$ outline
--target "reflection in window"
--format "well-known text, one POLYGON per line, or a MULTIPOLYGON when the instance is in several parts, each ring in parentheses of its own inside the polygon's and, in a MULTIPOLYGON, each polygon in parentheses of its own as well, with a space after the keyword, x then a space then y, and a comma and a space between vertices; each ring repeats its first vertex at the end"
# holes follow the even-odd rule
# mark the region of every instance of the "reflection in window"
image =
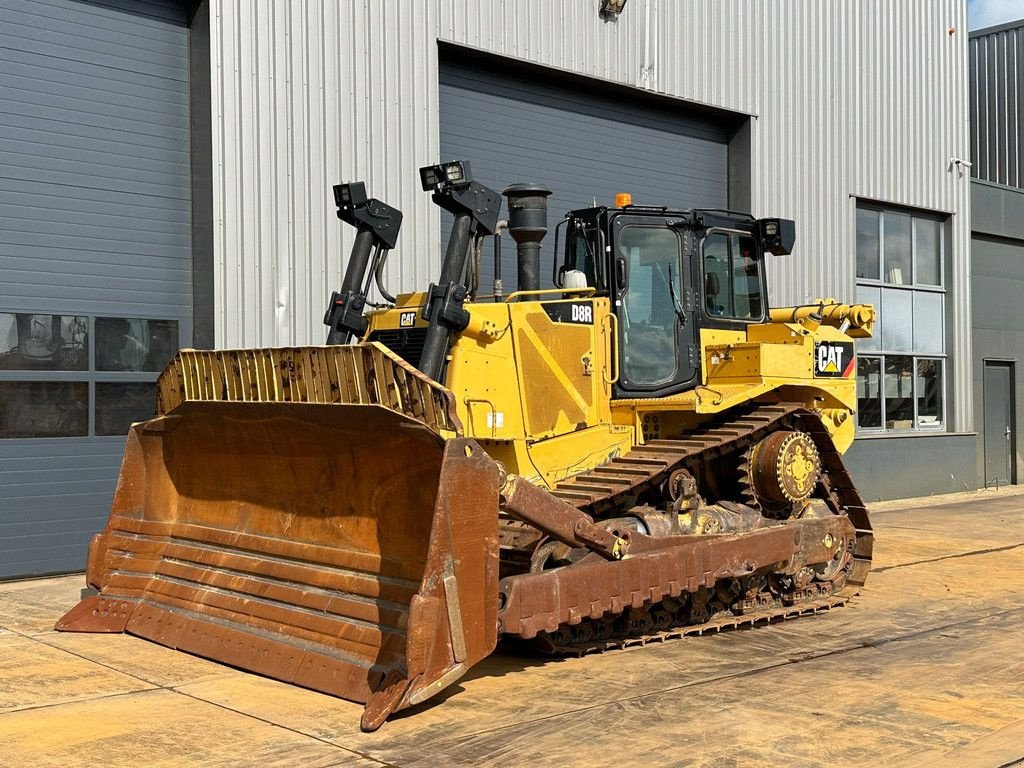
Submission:
POLYGON ((753 239, 748 236, 726 233, 712 233, 705 238, 702 249, 705 311, 710 316, 748 320, 759 319, 764 315, 761 295, 761 260, 758 256, 753 239))
POLYGON ((914 218, 914 248, 916 259, 916 272, 915 283, 936 286, 941 285, 941 254, 940 223, 936 220, 932 219, 914 218))
POLYGON ((126 435, 132 423, 153 418, 155 414, 156 383, 140 382, 119 382, 115 383, 99 382, 95 385, 95 435, 126 435))
POLYGON ((881 281, 896 286, 910 286, 914 285, 942 287, 943 221, 935 216, 885 209, 858 207, 856 214, 857 258, 857 278, 866 281, 881 281), (880 229, 884 236, 878 237, 880 229))
POLYGON ((35 313, 0 312, 0 438, 75 437, 93 435, 124 435, 131 422, 152 417, 155 410, 155 380, 178 350, 179 330, 178 320, 103 318, 35 313), (66 371, 81 372, 82 381, 67 381, 66 371), (95 387, 94 411, 90 414, 90 387, 95 387), (118 372, 123 375, 95 376, 93 372, 118 372), (95 378, 115 379, 116 383, 94 382, 95 378), (24 371, 32 371, 30 382, 25 380, 24 371))
POLYGON ((1 313, 0 318, 0 370, 32 370, 83 371, 88 370, 88 321, 86 317, 22 313, 1 313))
POLYGON ((916 395, 917 399, 917 418, 919 427, 935 427, 942 425, 943 415, 943 398, 942 361, 937 359, 917 359, 916 395))
POLYGON ((96 346, 96 371, 145 371, 158 372, 164 369, 178 349, 178 321, 114 318, 95 318, 96 346))
POLYGON ((627 289, 623 298, 622 332, 624 349, 623 374, 625 379, 634 384, 655 384, 671 380, 677 371, 676 326, 677 322, 672 293, 678 301, 683 295, 680 278, 681 259, 678 236, 672 230, 665 228, 631 226, 623 228, 619 242, 620 253, 628 262, 627 289), (670 279, 674 289, 669 289, 670 279))
POLYGON ((911 251, 911 218, 908 214, 891 211, 886 211, 883 222, 884 234, 884 257, 885 261, 884 276, 885 282, 897 285, 912 284, 911 251))
POLYGON ((88 432, 88 382, 30 381, 0 381, 0 438, 65 437, 86 436, 88 432))
POLYGON ((892 355, 884 357, 885 378, 884 379, 886 428, 894 430, 909 429, 913 427, 914 410, 913 389, 913 367, 912 358, 908 356, 892 355))
POLYGON ((857 209, 857 277, 875 280, 879 279, 880 261, 879 234, 880 224, 880 215, 878 211, 870 209, 857 209))
POLYGON ((859 357, 857 367, 858 424, 862 428, 878 428, 882 426, 881 390, 881 373, 880 362, 879 358, 859 357))
POLYGON ((905 355, 886 355, 882 356, 859 356, 857 377, 858 415, 858 427, 862 429, 875 429, 898 430, 922 429, 937 429, 944 426, 944 405, 943 360, 936 358, 916 358, 905 355))

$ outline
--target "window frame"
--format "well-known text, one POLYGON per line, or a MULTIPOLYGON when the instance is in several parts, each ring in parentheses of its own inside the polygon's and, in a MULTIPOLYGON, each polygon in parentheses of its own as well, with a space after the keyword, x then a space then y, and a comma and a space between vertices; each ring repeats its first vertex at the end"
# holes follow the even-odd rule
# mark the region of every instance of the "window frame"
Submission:
MULTIPOLYGON (((0 370, 0 382, 69 382, 86 383, 88 387, 88 428, 86 434, 69 436, 0 437, 0 442, 35 440, 123 440, 125 435, 102 435, 96 433, 96 383, 156 383, 163 371, 102 371, 96 369, 96 318, 156 321, 172 321, 177 323, 177 348, 171 358, 179 351, 188 347, 192 332, 191 318, 181 316, 134 313, 129 314, 106 312, 82 312, 65 309, 48 310, 39 308, 28 309, 1 307, 0 314, 29 314, 75 316, 88 318, 88 366, 86 370, 71 371, 51 370, 0 370)), ((154 413, 156 395, 154 390, 154 413)))
POLYGON ((859 436, 899 436, 917 434, 935 434, 949 431, 950 426, 948 421, 950 393, 947 361, 949 357, 947 328, 949 308, 947 278, 948 244, 948 216, 931 211, 882 204, 857 199, 854 208, 854 270, 856 287, 880 289, 880 297, 887 291, 903 291, 911 295, 911 323, 913 328, 913 293, 928 293, 942 295, 942 353, 935 353, 892 349, 883 346, 881 330, 885 321, 884 316, 879 318, 874 334, 878 341, 878 348, 867 351, 856 350, 857 358, 873 359, 879 362, 880 380, 879 389, 880 409, 880 427, 860 425, 860 410, 859 406, 855 433, 859 436), (909 429, 895 429, 886 427, 885 397, 885 361, 888 356, 910 357, 912 364, 913 426, 909 429), (885 281, 885 216, 887 212, 910 216, 910 248, 911 279, 909 283, 898 284, 885 281), (920 422, 917 367, 920 360, 938 360, 940 367, 942 398, 941 421, 932 426, 922 426, 920 422), (918 248, 917 220, 934 221, 938 226, 939 285, 918 283, 918 248), (878 213, 878 277, 862 277, 857 274, 860 270, 857 216, 861 210, 870 210, 878 213))
POLYGON ((948 431, 948 422, 947 371, 946 356, 923 354, 869 352, 857 355, 857 360, 877 360, 879 365, 879 402, 880 426, 861 426, 860 418, 859 394, 858 401, 856 430, 858 435, 880 435, 895 436, 911 434, 934 434, 948 431), (910 357, 913 371, 912 384, 913 417, 911 429, 890 428, 886 426, 885 362, 887 356, 896 357, 910 357), (920 422, 917 366, 919 361, 932 360, 938 361, 941 379, 942 401, 940 421, 932 426, 922 426, 920 422))
MULTIPOLYGON (((757 247, 757 240, 750 231, 725 227, 711 227, 704 232, 698 244, 697 257, 699 272, 699 282, 696 287, 699 298, 700 314, 702 319, 711 323, 740 324, 749 325, 765 323, 768 319, 770 310, 768 304, 767 280, 764 262, 764 253, 756 252, 754 259, 760 264, 759 277, 762 313, 759 317, 745 318, 726 315, 713 315, 707 312, 705 291, 706 277, 704 267, 704 246, 707 239, 714 235, 723 234, 751 238, 757 247)), ((730 243, 729 250, 730 270, 732 267, 732 248, 730 243)))
MULTIPOLYGON (((625 313, 629 313, 628 296, 635 278, 630 257, 625 256, 622 244, 623 236, 630 230, 635 229, 667 232, 676 239, 676 261, 679 273, 673 276, 676 283, 677 296, 681 301, 686 292, 686 282, 684 273, 685 253, 685 242, 679 231, 660 222, 631 221, 627 219, 616 230, 614 238, 616 254, 626 260, 626 281, 617 299, 625 313)), ((638 381, 631 378, 624 359, 620 359, 620 377, 624 384, 639 391, 654 390, 674 385, 679 378, 684 365, 683 355, 685 351, 680 346, 679 330, 673 313, 673 321, 671 326, 674 361, 673 372, 666 377, 655 381, 638 381)), ((620 336, 624 336, 628 331, 626 324, 620 320, 620 336)), ((629 350, 629 342, 622 342, 620 337, 621 349, 629 350)), ((653 291, 651 297, 651 311, 654 306, 653 291)))
MULTIPOLYGON (((925 290, 942 293, 946 293, 946 280, 947 240, 944 227, 948 218, 932 212, 921 212, 897 207, 857 201, 854 211, 869 210, 879 213, 878 243, 879 247, 879 277, 863 277, 856 275, 860 265, 856 262, 857 250, 855 241, 855 282, 859 285, 907 290, 925 290), (911 282, 899 284, 887 282, 884 278, 885 274, 885 252, 884 231, 886 211, 911 216, 911 282), (925 219, 939 223, 939 285, 917 283, 917 232, 914 223, 916 219, 925 219)), ((855 223, 854 234, 856 240, 857 228, 855 223)))

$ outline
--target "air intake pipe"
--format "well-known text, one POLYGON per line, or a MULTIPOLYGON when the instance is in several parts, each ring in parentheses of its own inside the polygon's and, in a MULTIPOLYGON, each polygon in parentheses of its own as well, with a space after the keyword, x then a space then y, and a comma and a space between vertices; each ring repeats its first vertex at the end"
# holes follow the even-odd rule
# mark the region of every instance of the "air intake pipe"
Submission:
POLYGON ((508 230, 517 245, 518 280, 517 291, 540 291, 540 244, 547 232, 547 220, 548 198, 553 192, 542 185, 525 183, 509 186, 502 192, 508 199, 508 230))

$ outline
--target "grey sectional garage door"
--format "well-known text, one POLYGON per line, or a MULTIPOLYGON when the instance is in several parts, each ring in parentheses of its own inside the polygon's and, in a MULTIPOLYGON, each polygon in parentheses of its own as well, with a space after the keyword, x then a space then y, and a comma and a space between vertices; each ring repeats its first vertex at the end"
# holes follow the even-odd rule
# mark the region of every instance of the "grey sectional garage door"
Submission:
POLYGON ((153 385, 158 369, 191 332, 191 253, 187 19, 184 3, 167 0, 0 0, 0 267, 0 578, 81 569, 90 535, 100 529, 108 513, 128 422, 153 412, 153 385))
MULTIPOLYGON (((594 203, 612 206, 616 192, 632 192, 634 203, 680 207, 726 207, 728 196, 727 130, 724 126, 679 104, 667 101, 662 105, 621 92, 613 96, 604 90, 559 81, 556 73, 543 78, 494 69, 477 62, 460 62, 452 55, 442 61, 440 79, 440 160, 469 159, 476 179, 499 191, 514 182, 540 182, 553 189, 542 276, 550 282, 554 225, 568 209, 587 207, 594 203)), ((502 275, 506 292, 515 289, 514 248, 505 248, 502 275)), ((483 258, 481 292, 489 293, 493 271, 490 255, 483 258)), ((447 216, 443 221, 442 243, 447 240, 447 216)))

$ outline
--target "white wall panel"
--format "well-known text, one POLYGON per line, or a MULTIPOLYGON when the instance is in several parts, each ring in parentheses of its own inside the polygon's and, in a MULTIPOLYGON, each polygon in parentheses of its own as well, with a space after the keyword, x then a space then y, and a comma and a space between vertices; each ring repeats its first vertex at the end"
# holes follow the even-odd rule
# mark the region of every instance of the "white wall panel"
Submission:
POLYGON ((602 22, 592 0, 212 0, 212 26, 217 344, 223 346, 319 342, 325 297, 340 281, 351 235, 334 216, 329 185, 342 180, 365 179, 371 193, 404 210, 405 224, 387 273, 390 286, 404 290, 425 286, 439 266, 439 214, 419 188, 416 167, 438 160, 438 40, 752 115, 752 198, 754 213, 788 216, 798 221, 798 246, 795 255, 774 260, 770 271, 775 303, 854 294, 855 196, 949 213, 953 268, 950 282, 955 426, 969 430, 969 178, 949 166, 950 157, 968 158, 965 0, 631 0, 618 21, 602 22))

